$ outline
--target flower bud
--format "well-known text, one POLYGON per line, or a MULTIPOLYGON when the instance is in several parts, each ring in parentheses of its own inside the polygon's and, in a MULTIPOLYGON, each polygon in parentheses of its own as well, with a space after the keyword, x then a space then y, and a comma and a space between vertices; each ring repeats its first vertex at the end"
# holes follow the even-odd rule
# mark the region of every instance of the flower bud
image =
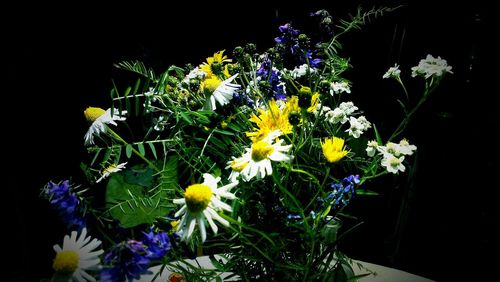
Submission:
POLYGON ((299 102, 298 100, 299 107, 303 108, 307 108, 310 106, 312 94, 310 87, 304 86, 302 86, 299 91, 298 96, 299 102))

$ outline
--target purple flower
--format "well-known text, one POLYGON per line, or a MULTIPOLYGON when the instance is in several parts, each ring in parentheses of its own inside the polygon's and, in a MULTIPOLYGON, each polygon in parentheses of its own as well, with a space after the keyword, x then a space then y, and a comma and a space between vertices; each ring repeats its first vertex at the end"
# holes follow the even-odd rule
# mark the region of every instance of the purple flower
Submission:
POLYGON ((73 192, 68 180, 66 180, 59 184, 50 181, 44 189, 45 196, 46 196, 50 203, 57 211, 62 220, 67 226, 68 229, 75 227, 79 230, 83 229, 86 224, 84 219, 80 215, 80 208, 79 210, 80 201, 77 196, 75 192, 73 192))
POLYGON ((157 259, 163 258, 172 247, 168 235, 164 232, 160 232, 156 235, 151 229, 149 233, 143 232, 144 236, 145 234, 144 244, 147 248, 147 253, 148 258, 152 260, 157 259))
POLYGON ((277 100, 286 100, 285 83, 281 79, 279 71, 275 68, 271 68, 272 64, 270 58, 265 58, 256 72, 256 76, 260 77, 261 81, 265 81, 269 83, 271 92, 268 96, 273 98, 277 100))
POLYGON ((356 194, 355 187, 356 184, 359 184, 360 180, 359 175, 351 175, 344 178, 341 183, 331 183, 332 192, 323 200, 326 202, 331 204, 333 209, 339 209, 347 205, 350 201, 356 194))
POLYGON ((134 240, 129 240, 114 246, 105 256, 103 261, 106 266, 100 271, 100 281, 106 281, 117 282, 139 280, 141 275, 146 273, 151 274, 148 270, 149 262, 148 253, 145 246, 142 242, 134 240))

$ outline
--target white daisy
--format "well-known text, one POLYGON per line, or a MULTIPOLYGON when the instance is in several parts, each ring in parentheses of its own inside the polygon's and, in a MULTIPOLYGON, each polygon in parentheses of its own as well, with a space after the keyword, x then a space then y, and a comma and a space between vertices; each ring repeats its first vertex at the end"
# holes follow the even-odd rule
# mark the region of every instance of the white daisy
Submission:
POLYGON ((238 74, 236 74, 231 77, 221 82, 218 78, 214 77, 205 80, 203 84, 203 88, 207 90, 208 92, 212 92, 206 102, 205 107, 206 109, 214 111, 216 108, 216 102, 222 106, 227 105, 231 99, 232 101, 234 93, 241 87, 239 84, 230 83, 237 77, 238 74))
POLYGON ((245 181, 248 181, 254 177, 260 179, 272 174, 272 168, 271 161, 283 161, 288 162, 292 160, 293 156, 284 153, 288 152, 291 149, 292 145, 281 145, 284 140, 280 139, 273 143, 274 138, 265 138, 252 144, 251 148, 246 148, 246 153, 241 157, 241 161, 247 163, 241 171, 240 173, 245 181))
POLYGON ((118 172, 124 169, 127 162, 119 164, 118 165, 114 164, 111 165, 102 171, 102 173, 101 177, 97 180, 96 179, 96 183, 98 183, 110 175, 111 173, 118 172))
POLYGON ((173 204, 183 204, 180 210, 175 213, 175 217, 183 216, 178 225, 182 232, 181 240, 189 241, 193 234, 194 229, 197 223, 203 243, 206 239, 207 235, 206 236, 205 218, 215 235, 218 232, 218 226, 214 223, 214 219, 225 226, 229 226, 229 222, 221 217, 217 211, 225 210, 232 213, 232 207, 221 201, 220 198, 233 199, 237 198, 234 194, 229 192, 230 189, 236 186, 239 182, 234 182, 218 188, 217 183, 222 179, 219 177, 215 178, 210 174, 206 173, 203 175, 204 181, 202 184, 194 184, 187 187, 184 193, 184 198, 174 199, 173 204))
POLYGON ((241 172, 248 164, 247 158, 243 157, 236 158, 233 156, 231 161, 228 161, 227 164, 226 169, 230 168, 232 169, 231 173, 228 178, 230 182, 235 182, 239 176, 241 172))
POLYGON ((128 112, 124 111, 120 112, 118 109, 114 109, 113 114, 111 113, 111 109, 104 110, 100 108, 94 107, 89 107, 83 112, 88 121, 92 122, 92 123, 84 138, 86 146, 94 144, 94 136, 98 135, 106 131, 106 127, 105 124, 111 124, 116 126, 116 120, 120 121, 124 121, 126 118, 123 116, 128 112))
POLYGON ((98 270, 100 261, 98 256, 104 253, 102 249, 95 250, 101 244, 100 240, 94 238, 91 242, 91 237, 86 237, 87 233, 86 227, 84 228, 77 239, 77 231, 72 231, 71 236, 65 235, 62 248, 57 244, 53 247, 56 252, 57 253, 53 263, 53 267, 57 275, 64 276, 68 276, 69 281, 97 281, 94 277, 87 273, 86 270, 98 270))

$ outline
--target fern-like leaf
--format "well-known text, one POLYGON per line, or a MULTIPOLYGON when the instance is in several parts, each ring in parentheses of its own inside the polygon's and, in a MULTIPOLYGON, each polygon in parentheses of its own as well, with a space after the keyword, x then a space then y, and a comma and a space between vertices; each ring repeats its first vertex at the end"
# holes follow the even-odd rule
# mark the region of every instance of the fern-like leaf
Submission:
POLYGON ((114 67, 136 73, 145 77, 153 81, 156 81, 156 76, 152 68, 148 68, 143 64, 145 63, 135 60, 137 61, 130 61, 132 62, 126 61, 121 62, 113 65, 116 66, 114 67))

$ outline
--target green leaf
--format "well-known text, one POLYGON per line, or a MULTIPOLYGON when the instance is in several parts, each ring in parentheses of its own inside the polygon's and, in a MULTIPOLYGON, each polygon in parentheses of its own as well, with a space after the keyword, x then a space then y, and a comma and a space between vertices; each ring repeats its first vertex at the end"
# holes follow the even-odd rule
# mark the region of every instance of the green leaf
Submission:
POLYGON ((106 191, 106 205, 112 217, 120 222, 120 225, 124 228, 129 228, 143 224, 150 224, 154 223, 157 217, 165 216, 169 211, 168 199, 167 199, 160 194, 152 198, 144 196, 149 188, 140 185, 128 183, 122 174, 118 173, 111 174, 106 191), (152 200, 148 204, 148 200, 152 200))
POLYGON ((156 150, 154 144, 149 142, 150 143, 147 143, 149 146, 153 154, 155 159, 157 159, 157 155, 156 150))
POLYGON ((358 189, 356 192, 357 195, 360 196, 376 196, 380 195, 380 194, 374 191, 363 189, 358 189))
POLYGON ((131 87, 129 85, 125 91, 124 96, 125 98, 126 108, 129 113, 131 113, 131 109, 130 100, 129 101, 128 96, 131 91, 131 87))
POLYGON ((93 166, 98 157, 100 152, 102 151, 100 150, 98 150, 95 154, 91 162, 90 166, 93 166))
POLYGON ((126 154, 127 158, 130 158, 132 154, 132 151, 133 149, 131 144, 127 144, 126 149, 126 154))
POLYGON ((180 116, 190 125, 194 124, 193 123, 192 119, 191 118, 191 117, 181 110, 182 111, 179 111, 180 116))
POLYGON ((373 126, 373 127, 375 134, 377 142, 379 145, 383 145, 383 142, 381 137, 378 131, 376 126, 374 125, 376 124, 372 124, 373 126))
POLYGON ((139 151, 141 155, 145 156, 145 149, 143 143, 138 143, 137 146, 139 151))
POLYGON ((127 183, 134 184, 146 187, 151 187, 153 183, 153 175, 155 171, 148 165, 144 164, 142 165, 137 165, 130 168, 126 170, 122 173, 124 177, 124 179, 127 183))
POLYGON ((105 154, 104 155, 102 161, 104 163, 108 161, 112 152, 112 149, 110 148, 106 148, 105 154))
POLYGON ((213 131, 219 133, 226 135, 233 136, 236 135, 232 132, 224 130, 216 129, 213 131))
POLYGON ((135 82, 134 88, 132 93, 134 98, 135 106, 135 116, 139 116, 140 114, 141 107, 140 104, 140 100, 138 96, 136 95, 138 90, 140 86, 141 80, 139 79, 137 79, 136 84, 135 82))

